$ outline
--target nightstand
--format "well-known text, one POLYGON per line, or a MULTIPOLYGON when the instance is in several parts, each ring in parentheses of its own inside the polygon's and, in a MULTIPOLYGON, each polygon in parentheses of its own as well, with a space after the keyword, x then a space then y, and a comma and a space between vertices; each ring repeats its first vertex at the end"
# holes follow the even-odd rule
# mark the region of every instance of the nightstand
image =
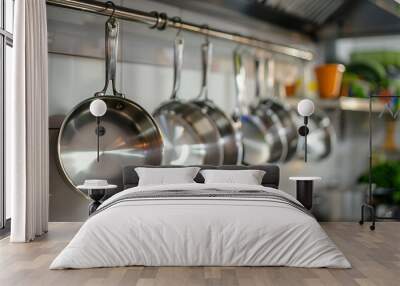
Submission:
POLYGON ((108 191, 117 188, 117 185, 94 186, 83 185, 81 185, 76 188, 83 190, 87 190, 88 192, 88 196, 93 200, 91 204, 89 206, 89 215, 90 215, 97 210, 96 209, 100 206, 102 198, 103 199, 104 198, 108 191))
POLYGON ((321 180, 321 177, 306 177, 302 176, 304 177, 290 177, 289 179, 293 181, 296 181, 296 197, 299 202, 303 204, 303 206, 309 210, 312 208, 313 186, 313 182, 317 180, 321 180))

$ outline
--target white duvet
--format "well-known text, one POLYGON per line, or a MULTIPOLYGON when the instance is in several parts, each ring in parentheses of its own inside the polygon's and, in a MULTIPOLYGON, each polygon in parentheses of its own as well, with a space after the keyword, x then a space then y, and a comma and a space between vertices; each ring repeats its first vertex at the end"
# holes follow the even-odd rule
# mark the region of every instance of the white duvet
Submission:
POLYGON ((99 207, 104 209, 88 219, 68 245, 51 264, 50 269, 108 267, 134 265, 157 266, 279 266, 349 268, 350 264, 313 217, 288 204, 254 198, 196 198, 159 198, 114 202, 120 198, 134 192, 177 190, 201 190, 213 188, 220 190, 259 190, 283 196, 298 203, 293 197, 279 190, 253 185, 209 184, 194 184, 154 186, 145 186, 128 189, 110 198, 99 207))

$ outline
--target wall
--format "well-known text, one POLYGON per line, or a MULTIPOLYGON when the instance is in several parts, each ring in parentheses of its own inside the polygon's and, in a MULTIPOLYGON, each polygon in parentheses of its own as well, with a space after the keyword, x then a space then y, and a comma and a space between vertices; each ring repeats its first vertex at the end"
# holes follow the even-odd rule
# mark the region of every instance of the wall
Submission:
MULTIPOLYGON (((68 187, 58 174, 55 144, 60 124, 59 118, 63 116, 78 103, 103 88, 104 74, 104 17, 48 6, 49 58, 49 111, 52 128, 51 135, 50 221, 77 221, 86 219, 88 201, 68 187)), ((315 203, 315 211, 321 219, 352 220, 357 219, 362 198, 362 191, 354 192, 353 186, 357 176, 367 167, 367 127, 365 114, 333 112, 329 113, 338 135, 333 147, 335 152, 326 160, 305 165, 302 161, 296 160, 282 166, 281 189, 293 194, 295 190, 294 183, 288 180, 289 175, 318 175, 324 178, 315 185, 317 196, 315 203)), ((175 31, 154 31, 141 24, 122 22, 121 31, 117 86, 128 98, 137 102, 150 112, 169 97, 172 86, 172 47, 175 31)), ((247 19, 241 19, 246 25, 184 10, 151 1, 139 1, 131 2, 123 1, 123 5, 147 11, 155 10, 167 12, 169 16, 178 15, 193 22, 206 23, 210 25, 256 36, 278 42, 303 46, 316 52, 318 62, 323 53, 305 38, 282 29, 247 19)), ((233 111, 235 90, 233 81, 232 52, 236 45, 222 41, 211 39, 214 46, 214 57, 209 83, 210 97, 229 114, 233 111)), ((200 89, 200 46, 204 38, 183 32, 185 43, 184 70, 182 77, 181 96, 186 99, 195 97, 200 89)), ((254 91, 253 74, 249 72, 247 84, 250 102, 254 91)), ((294 60, 278 57, 279 61, 290 62, 294 60)), ((308 66, 308 77, 312 74, 312 64, 308 66)), ((245 63, 251 68, 251 62, 245 63)), ((301 67, 299 62, 295 63, 301 67)))

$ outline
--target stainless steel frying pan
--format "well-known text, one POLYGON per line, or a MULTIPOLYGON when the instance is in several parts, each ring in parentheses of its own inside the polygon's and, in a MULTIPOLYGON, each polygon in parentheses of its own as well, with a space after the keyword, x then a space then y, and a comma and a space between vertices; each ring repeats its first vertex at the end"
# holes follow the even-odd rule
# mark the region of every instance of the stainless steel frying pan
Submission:
POLYGON ((246 76, 244 67, 242 63, 242 57, 241 52, 236 49, 234 53, 234 61, 235 79, 237 94, 236 100, 237 104, 237 110, 242 126, 241 131, 243 146, 243 164, 264 164, 268 162, 278 162, 282 157, 282 151, 284 148, 283 134, 278 131, 282 129, 282 127, 276 114, 270 110, 264 110, 261 112, 256 112, 257 110, 250 111, 244 102, 244 98, 246 95, 245 80, 246 76))
POLYGON ((215 125, 221 137, 218 143, 223 150, 223 164, 228 165, 239 164, 242 160, 242 145, 238 131, 239 126, 227 115, 211 100, 208 97, 208 84, 207 86, 209 67, 211 66, 212 52, 212 45, 208 40, 201 46, 202 56, 202 84, 200 93, 196 100, 192 102, 199 107, 205 115, 211 118, 215 125))
POLYGON ((184 41, 181 37, 177 36, 175 40, 174 51, 174 81, 172 94, 170 100, 163 104, 154 111, 153 115, 159 126, 163 135, 164 143, 163 164, 181 165, 202 164, 220 165, 223 161, 223 150, 219 143, 221 137, 212 120, 206 115, 202 111, 198 106, 192 103, 182 101, 177 99, 180 85, 180 80, 183 58, 184 41))
POLYGON ((110 183, 122 186, 122 167, 126 165, 156 165, 161 163, 162 149, 162 139, 161 134, 154 120, 140 105, 124 97, 116 90, 115 83, 119 24, 113 17, 106 22, 106 82, 102 91, 96 93, 94 97, 89 98, 78 104, 66 117, 61 127, 58 139, 58 159, 62 172, 74 188, 86 179, 106 179, 110 183), (96 99, 101 99, 107 104, 107 110, 104 116, 100 118, 99 128, 96 119, 89 111, 90 103, 96 99), (112 83, 113 95, 105 95, 110 79, 112 83), (99 161, 97 161, 97 135, 99 131, 99 140, 100 152, 99 161))
MULTIPOLYGON (((265 60, 257 56, 255 59, 257 85, 256 90, 256 96, 258 100, 258 105, 253 109, 254 115, 261 116, 264 112, 269 117, 271 113, 275 114, 278 119, 276 125, 279 126, 278 133, 283 146, 280 158, 278 161, 285 162, 291 160, 296 153, 298 140, 297 128, 290 107, 281 102, 277 99, 270 95, 265 98, 265 89, 266 85, 265 78, 265 72, 268 72, 269 81, 274 82, 274 77, 272 69, 266 69, 265 60)), ((269 65, 273 65, 271 58, 268 62, 269 65)))

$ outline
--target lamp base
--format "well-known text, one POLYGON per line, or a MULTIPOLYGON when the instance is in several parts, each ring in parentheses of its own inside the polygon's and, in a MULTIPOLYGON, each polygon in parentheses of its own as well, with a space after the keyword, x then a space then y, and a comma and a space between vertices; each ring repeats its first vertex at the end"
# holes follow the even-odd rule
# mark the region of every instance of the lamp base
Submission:
POLYGON ((305 125, 301 126, 298 130, 298 132, 300 136, 307 136, 309 133, 309 128, 306 126, 305 125))

